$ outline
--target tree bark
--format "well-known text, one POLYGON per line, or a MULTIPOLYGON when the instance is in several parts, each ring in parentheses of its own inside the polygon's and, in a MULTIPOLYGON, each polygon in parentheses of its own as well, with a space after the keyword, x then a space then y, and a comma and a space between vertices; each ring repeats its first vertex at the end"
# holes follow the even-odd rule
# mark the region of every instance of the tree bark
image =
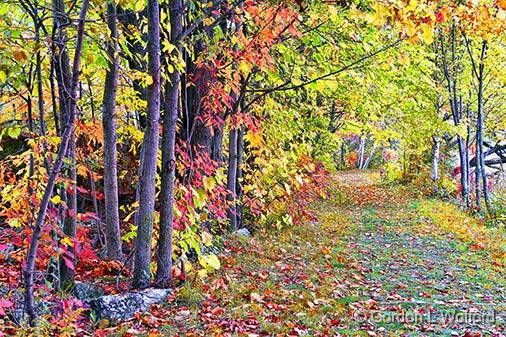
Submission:
POLYGON ((359 142, 358 157, 357 168, 362 170, 363 166, 365 152, 366 144, 367 139, 362 136, 361 136, 359 142))
MULTIPOLYGON (((462 105, 457 98, 457 83, 455 71, 457 59, 456 40, 456 28, 453 22, 450 33, 450 53, 451 61, 453 66, 451 70, 448 64, 447 55, 444 38, 442 30, 440 36, 440 41, 442 61, 440 66, 446 80, 447 88, 450 97, 449 101, 453 119, 454 125, 459 127, 462 116, 462 105)), ((461 170, 460 175, 462 190, 461 194, 466 206, 469 207, 469 176, 468 153, 468 148, 462 136, 457 135, 457 140, 459 151, 459 157, 461 170)))
POLYGON ((228 192, 227 196, 227 200, 229 203, 227 213, 230 223, 230 227, 231 231, 235 231, 238 229, 237 218, 236 198, 237 194, 237 178, 238 156, 238 126, 231 125, 229 135, 229 154, 228 163, 227 186, 228 192))
POLYGON ((438 192, 439 170, 439 166, 440 148, 441 142, 438 136, 437 135, 433 135, 432 157, 431 164, 431 177, 433 184, 434 189, 434 193, 437 194, 438 192))
POLYGON ((36 315, 33 290, 34 284, 34 277, 37 251, 48 206, 55 184, 60 172, 74 130, 74 126, 76 115, 77 88, 79 77, 79 73, 80 63, 84 34, 85 19, 89 3, 89 0, 83 0, 78 23, 76 43, 72 72, 72 80, 70 90, 71 103, 69 113, 70 111, 68 122, 62 135, 55 163, 50 173, 47 185, 41 200, 40 206, 27 254, 26 268, 24 273, 25 285, 25 306, 29 319, 30 325, 34 325, 36 319, 36 315))
POLYGON ((368 168, 373 157, 377 148, 376 144, 373 143, 371 150, 369 155, 363 164, 362 168, 365 169, 367 169, 368 168))
MULTIPOLYGON (((236 190, 237 198, 236 196, 237 201, 236 210, 237 215, 236 216, 237 227, 242 229, 243 225, 242 202, 243 193, 243 189, 241 184, 243 176, 243 170, 241 169, 241 165, 244 159, 244 136, 246 128, 244 125, 238 132, 237 148, 238 147, 237 165, 236 184, 236 190)), ((243 103, 243 101, 240 102, 243 103)))
MULTIPOLYGON (((67 157, 71 162, 71 166, 69 171, 70 189, 67 194, 67 208, 64 222, 63 231, 65 235, 71 238, 75 238, 77 227, 77 221, 76 217, 77 213, 77 198, 76 181, 77 177, 76 172, 76 148, 74 132, 71 132, 67 153, 67 157)), ((72 263, 66 263, 62 255, 60 261, 60 281, 63 286, 72 286, 74 281, 75 271, 75 251, 73 246, 67 247, 68 253, 66 256, 66 260, 72 263)))
MULTIPOLYGON (((158 286, 163 287, 171 286, 172 282, 171 272, 172 268, 172 245, 173 223, 174 191, 175 168, 176 158, 175 148, 176 138, 176 126, 179 113, 180 72, 175 66, 173 72, 169 74, 169 81, 166 82, 164 115, 163 124, 162 153, 161 200, 160 221, 160 234, 157 253, 158 263, 156 275, 156 282, 158 286)), ((182 44, 180 37, 183 31, 182 22, 182 18, 184 11, 183 0, 171 0, 169 3, 169 10, 171 29, 170 35, 171 42, 175 47, 171 57, 178 58, 182 57, 182 44)))
POLYGON ((151 247, 154 216, 154 210, 156 183, 157 158, 159 142, 160 96, 160 16, 158 0, 148 0, 147 12, 148 24, 147 50, 148 52, 148 74, 151 78, 151 83, 147 88, 147 123, 143 141, 144 153, 141 172, 139 179, 140 191, 137 230, 137 235, 135 241, 135 257, 133 277, 133 287, 139 289, 150 287, 151 275, 150 265, 151 261, 151 247))
POLYGON ((478 68, 477 81, 478 79, 478 98, 477 121, 476 138, 478 152, 477 153, 477 160, 479 158, 477 163, 480 171, 486 208, 488 213, 492 214, 492 208, 489 191, 485 163, 484 148, 483 144, 484 116, 483 112, 484 104, 483 96, 484 90, 484 61, 486 54, 487 46, 487 42, 483 40, 481 49, 480 62, 478 68))
MULTIPOLYGON (((67 125, 72 117, 72 105, 76 104, 73 100, 71 91, 73 75, 70 68, 70 59, 67 44, 67 37, 65 29, 68 25, 70 20, 65 8, 65 4, 63 0, 53 0, 52 4, 53 8, 54 22, 58 36, 56 46, 58 50, 56 54, 57 81, 59 90, 60 108, 61 112, 60 116, 62 125, 67 125)), ((71 164, 67 174, 70 181, 70 189, 64 191, 62 199, 66 202, 67 207, 63 221, 63 233, 70 237, 75 237, 77 222, 76 223, 77 207, 76 175, 75 140, 74 131, 72 131, 70 138, 66 156, 71 164)), ((73 282, 74 275, 73 266, 75 258, 73 248, 68 246, 68 254, 60 259, 60 284, 63 285, 73 282), (65 263, 65 259, 72 262, 70 264, 65 263)), ((77 100, 77 82, 76 87, 76 95, 74 99, 77 100)))
POLYGON ((119 52, 117 23, 116 4, 110 1, 107 5, 107 22, 110 32, 110 40, 106 43, 106 48, 108 59, 108 69, 105 77, 103 103, 103 115, 102 119, 104 138, 104 184, 105 206, 105 221, 106 227, 105 231, 106 239, 107 257, 111 260, 123 260, 119 213, 118 189, 117 166, 117 124, 115 110, 119 65, 119 52))

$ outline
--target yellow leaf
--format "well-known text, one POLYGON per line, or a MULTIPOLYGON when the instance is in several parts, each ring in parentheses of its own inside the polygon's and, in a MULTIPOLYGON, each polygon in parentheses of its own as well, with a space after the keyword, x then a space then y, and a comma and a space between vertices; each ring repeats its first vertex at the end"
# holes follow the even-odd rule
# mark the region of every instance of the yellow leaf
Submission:
POLYGON ((153 79, 151 75, 146 75, 145 82, 148 87, 149 85, 153 84, 153 79))
POLYGON ((163 49, 161 50, 169 54, 177 47, 169 42, 170 41, 165 40, 161 43, 163 44, 163 49))
POLYGON ((201 278, 203 278, 207 277, 208 274, 206 269, 200 269, 198 272, 198 276, 201 278))
POLYGON ((412 37, 416 35, 417 31, 415 24, 411 21, 408 21, 406 24, 406 32, 408 36, 408 37, 412 37))
POLYGON ((427 25, 423 25, 422 30, 422 38, 424 42, 428 45, 430 45, 434 40, 433 34, 433 30, 431 26, 427 25))
POLYGON ((203 184, 205 189, 208 191, 212 191, 214 189, 215 185, 215 179, 212 177, 205 177, 203 180, 203 184))
POLYGON ((61 197, 59 195, 55 195, 52 199, 51 197, 51 202, 56 205, 57 203, 58 205, 61 201, 61 197))
POLYGON ((21 227, 21 224, 18 219, 12 219, 8 221, 10 226, 15 228, 20 227, 21 227))
POLYGON ((411 11, 417 8, 418 6, 418 1, 416 0, 410 0, 409 3, 410 4, 406 7, 406 11, 411 11))
POLYGON ((140 11, 144 8, 145 4, 145 1, 141 0, 140 0, 135 3, 135 11, 140 11))
POLYGON ((62 240, 61 238, 61 243, 64 245, 72 247, 74 246, 74 244, 70 238, 66 236, 62 240))

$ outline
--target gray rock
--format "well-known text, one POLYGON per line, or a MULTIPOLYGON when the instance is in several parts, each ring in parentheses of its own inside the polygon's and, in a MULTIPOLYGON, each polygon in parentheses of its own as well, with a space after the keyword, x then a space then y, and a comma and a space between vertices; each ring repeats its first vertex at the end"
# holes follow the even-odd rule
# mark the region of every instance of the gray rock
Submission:
POLYGON ((126 293, 115 295, 109 295, 96 298, 89 301, 90 308, 93 310, 98 319, 104 319, 104 318, 115 321, 123 321, 128 319, 133 316, 136 312, 144 312, 148 310, 150 305, 163 302, 172 291, 169 289, 158 289, 150 288, 137 292, 126 293))
POLYGON ((234 232, 234 235, 236 235, 243 238, 251 238, 252 236, 251 232, 246 228, 242 228, 234 232))
POLYGON ((94 284, 90 283, 76 282, 73 291, 75 297, 80 300, 88 300, 99 297, 104 295, 104 292, 102 288, 94 284))

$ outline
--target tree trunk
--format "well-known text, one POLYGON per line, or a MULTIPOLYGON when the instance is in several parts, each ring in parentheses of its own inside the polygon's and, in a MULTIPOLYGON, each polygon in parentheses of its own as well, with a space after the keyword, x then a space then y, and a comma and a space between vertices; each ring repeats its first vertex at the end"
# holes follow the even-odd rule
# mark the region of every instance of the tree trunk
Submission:
POLYGON ((460 136, 457 136, 459 151, 459 156, 461 169, 460 176, 460 180, 462 188, 462 196, 465 203, 468 208, 469 206, 469 192, 468 179, 469 173, 466 157, 466 147, 464 139, 460 136))
POLYGON ((246 127, 244 126, 239 130, 238 137, 238 142, 237 140, 238 145, 237 173, 236 181, 237 203, 236 210, 237 214, 236 216, 237 220, 236 220, 238 229, 243 227, 242 204, 243 189, 241 184, 243 175, 243 170, 241 169, 241 165, 244 159, 244 136, 246 127))
MULTIPOLYGON (((72 101, 77 98, 77 86, 76 89, 76 96, 72 99, 72 94, 69 90, 72 85, 72 76, 67 44, 67 37, 65 29, 70 20, 65 8, 65 4, 63 0, 53 0, 53 7, 54 19, 57 27, 58 35, 57 45, 58 49, 57 75, 57 81, 59 89, 60 106, 62 122, 61 125, 67 125, 71 118, 78 118, 75 116, 71 116, 71 107, 77 103, 72 101)), ((71 165, 67 173, 70 182, 70 188, 63 193, 64 197, 61 199, 66 202, 67 208, 63 223, 63 233, 71 238, 75 237, 76 229, 77 202, 76 179, 76 152, 74 131, 72 131, 70 138, 66 156, 71 165)), ((73 284, 75 259, 73 247, 68 247, 69 254, 60 257, 60 285, 73 284), (65 263, 65 259, 71 263, 65 263)))
POLYGON ((75 51, 72 72, 72 80, 70 90, 71 102, 68 121, 62 136, 54 166, 50 173, 47 185, 41 200, 39 210, 27 253, 26 269, 24 273, 25 283, 25 307, 29 317, 29 321, 30 325, 34 325, 36 319, 36 315, 33 290, 36 259, 39 242, 49 203, 56 181, 61 169, 73 133, 76 114, 76 110, 77 88, 79 77, 80 60, 84 35, 84 29, 86 13, 89 5, 89 0, 83 0, 82 6, 79 17, 75 51))
POLYGON ((432 157, 431 164, 431 178, 434 186, 434 194, 438 194, 439 169, 439 165, 440 149, 441 142, 438 136, 437 135, 433 135, 432 157))
POLYGON ((371 151, 369 155, 365 161, 362 168, 365 169, 367 169, 368 168, 371 161, 374 155, 377 148, 376 144, 373 143, 373 145, 371 151))
POLYGON ((236 203, 237 189, 236 187, 237 183, 238 151, 238 127, 231 124, 230 128, 229 137, 229 154, 228 163, 227 186, 228 192, 227 196, 227 200, 229 203, 229 207, 227 211, 227 214, 230 221, 230 227, 231 231, 235 231, 238 229, 237 222, 237 214, 236 203))
MULTIPOLYGON (((456 43, 457 40, 455 23, 453 22, 450 33, 450 54, 452 66, 451 68, 448 64, 447 55, 444 38, 442 30, 440 36, 441 54, 442 58, 441 69, 443 71, 447 84, 447 89, 450 96, 449 100, 454 124, 455 126, 459 126, 462 118, 462 105, 457 98, 457 82, 456 75, 459 68, 456 67, 457 58, 456 43)), ((461 171, 460 178, 462 189, 461 195, 464 200, 466 207, 469 207, 469 180, 468 149, 464 139, 459 135, 457 135, 457 139, 459 150, 459 156, 461 171)))
POLYGON ((147 88, 147 123, 143 141, 144 151, 144 156, 142 164, 141 175, 139 178, 140 190, 137 230, 137 235, 135 241, 135 257, 133 279, 133 287, 139 289, 150 287, 151 275, 150 265, 151 261, 151 247, 154 216, 154 210, 156 183, 157 157, 158 152, 159 140, 160 98, 160 22, 159 5, 158 0, 148 0, 147 14, 148 20, 148 35, 147 39, 148 43, 147 47, 148 55, 148 74, 151 78, 152 82, 147 88))
POLYGON ((480 61, 478 69, 478 98, 477 121, 477 128, 476 133, 477 141, 477 149, 479 149, 479 153, 477 153, 477 160, 479 154, 479 159, 477 162, 477 168, 478 166, 480 171, 486 208, 488 213, 491 214, 492 212, 492 207, 490 198, 490 194, 488 186, 487 176, 485 164, 485 160, 483 143, 484 117, 483 111, 484 105, 483 95, 484 89, 484 60, 486 55, 487 43, 486 41, 483 41, 481 51, 480 61))
MULTIPOLYGON (((160 234, 157 253, 158 263, 156 277, 156 282, 158 286, 165 287, 171 286, 172 280, 171 274, 172 266, 172 245, 173 223, 174 191, 175 168, 176 158, 175 148, 176 138, 176 126, 179 113, 180 72, 175 66, 173 72, 169 74, 169 81, 166 82, 162 146, 162 168, 161 187, 160 234)), ((183 30, 182 23, 182 16, 184 12, 183 0, 171 0, 169 3, 169 10, 171 29, 171 42, 175 47, 172 57, 178 58, 182 56, 182 48, 181 35, 183 30)))
POLYGON ((358 169, 362 169, 364 159, 366 143, 366 138, 365 138, 362 136, 361 136, 359 141, 358 156, 357 167, 358 169))
POLYGON ((105 202, 106 246, 108 259, 113 260, 122 260, 123 258, 120 226, 118 192, 117 163, 117 124, 115 110, 117 87, 118 82, 119 54, 117 22, 116 6, 114 2, 107 3, 107 22, 110 32, 110 41, 107 42, 106 48, 108 59, 108 68, 105 79, 103 102, 103 115, 102 119, 104 138, 104 188, 105 202))
MULTIPOLYGON (((71 182, 70 185, 70 189, 67 194, 67 212, 64 223, 63 230, 65 235, 71 238, 75 238, 77 226, 77 218, 76 220, 77 210, 76 169, 76 148, 74 132, 71 132, 67 155, 67 158, 71 160, 71 164, 69 178, 71 182)), ((74 281, 75 271, 75 251, 72 246, 67 247, 69 254, 66 254, 66 258, 62 257, 60 260, 60 281, 63 286, 72 286, 74 281)))

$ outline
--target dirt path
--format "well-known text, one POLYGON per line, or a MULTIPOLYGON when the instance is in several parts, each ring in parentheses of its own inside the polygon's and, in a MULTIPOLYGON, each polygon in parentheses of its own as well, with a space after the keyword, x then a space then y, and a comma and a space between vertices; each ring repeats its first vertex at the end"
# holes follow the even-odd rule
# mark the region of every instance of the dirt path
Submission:
POLYGON ((353 312, 348 330, 365 329, 369 335, 450 336, 477 336, 482 335, 503 336, 506 322, 506 294, 504 268, 491 262, 490 252, 483 250, 473 250, 473 245, 456 240, 452 233, 430 232, 434 225, 420 214, 420 203, 426 202, 408 191, 379 186, 369 177, 355 173, 339 177, 341 182, 352 190, 352 202, 362 207, 353 211, 355 227, 343 240, 345 244, 344 250, 362 267, 364 279, 359 280, 349 303, 353 312))
MULTIPOLYGON (((221 271, 197 287, 189 285, 181 289, 172 301, 172 318, 158 317, 153 312, 152 320, 160 331, 168 335, 193 336, 347 336, 503 336, 505 329, 506 284, 503 264, 497 261, 497 254, 474 243, 457 240, 448 228, 444 231, 427 216, 435 205, 406 188, 381 186, 375 174, 351 172, 339 175, 335 183, 338 187, 329 201, 319 203, 316 208, 319 218, 318 222, 287 228, 273 234, 257 232, 253 240, 235 239, 226 242, 221 271)), ((140 321, 135 324, 147 324, 140 321)))

